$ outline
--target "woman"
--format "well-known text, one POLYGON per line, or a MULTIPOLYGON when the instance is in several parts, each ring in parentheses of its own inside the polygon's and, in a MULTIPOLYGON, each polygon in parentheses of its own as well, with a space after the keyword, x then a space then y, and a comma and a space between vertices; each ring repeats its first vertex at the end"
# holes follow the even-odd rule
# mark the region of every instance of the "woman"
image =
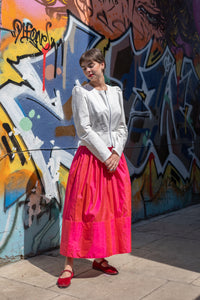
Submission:
POLYGON ((58 287, 65 287, 69 286, 74 275, 73 270, 73 262, 74 258, 95 258, 92 267, 107 274, 114 275, 118 274, 117 269, 109 265, 105 257, 121 253, 127 253, 131 251, 131 191, 130 178, 123 152, 127 137, 127 128, 125 122, 122 93, 119 87, 112 87, 105 84, 104 76, 105 62, 104 57, 99 49, 92 49, 85 52, 81 57, 79 62, 85 76, 89 79, 89 83, 84 86, 75 86, 72 92, 72 104, 73 116, 77 134, 80 140, 80 145, 75 155, 69 172, 63 216, 62 232, 60 249, 60 253, 66 257, 64 269, 57 282, 58 287))

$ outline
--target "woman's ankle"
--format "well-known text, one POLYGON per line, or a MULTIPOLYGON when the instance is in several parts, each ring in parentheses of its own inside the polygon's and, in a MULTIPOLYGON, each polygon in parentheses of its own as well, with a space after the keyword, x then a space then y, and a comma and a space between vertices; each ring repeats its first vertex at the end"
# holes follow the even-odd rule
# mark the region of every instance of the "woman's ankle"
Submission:
POLYGON ((65 264, 65 269, 72 271, 73 269, 73 263, 74 259, 70 257, 66 257, 65 264))
POLYGON ((104 259, 105 258, 95 258, 94 260, 98 263, 102 262, 104 259))
POLYGON ((72 266, 68 264, 64 266, 64 270, 67 270, 72 271, 73 270, 73 266, 72 266))

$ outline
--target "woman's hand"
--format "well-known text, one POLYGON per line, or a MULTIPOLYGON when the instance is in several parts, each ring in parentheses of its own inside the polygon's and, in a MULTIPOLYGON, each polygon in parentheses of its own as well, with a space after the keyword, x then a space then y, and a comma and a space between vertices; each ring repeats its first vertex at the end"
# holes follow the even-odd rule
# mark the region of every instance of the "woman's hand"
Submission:
POLYGON ((107 168, 109 173, 111 173, 115 172, 116 169, 119 163, 120 157, 117 153, 118 152, 113 151, 111 155, 104 163, 105 164, 107 168))

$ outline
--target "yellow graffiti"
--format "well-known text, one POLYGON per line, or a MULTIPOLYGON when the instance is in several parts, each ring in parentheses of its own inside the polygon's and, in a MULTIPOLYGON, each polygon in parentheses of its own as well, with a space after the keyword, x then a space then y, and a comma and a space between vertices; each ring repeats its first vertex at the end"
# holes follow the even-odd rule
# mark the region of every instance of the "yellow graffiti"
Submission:
MULTIPOLYGON (((34 162, 27 148, 19 134, 14 135, 17 142, 20 148, 20 153, 22 153, 25 159, 25 163, 26 164, 22 165, 17 149, 14 149, 12 141, 10 138, 10 134, 3 128, 3 124, 8 124, 13 135, 15 131, 13 124, 1 105, 0 106, 0 114, 1 118, 0 125, 0 132, 1 140, 2 142, 2 137, 6 140, 7 144, 11 150, 11 152, 7 152, 4 144, 0 141, 0 171, 1 175, 0 186, 0 195, 4 197, 4 192, 10 192, 15 195, 15 191, 19 190, 24 191, 24 195, 29 198, 29 206, 35 205, 36 208, 34 214, 39 213, 40 211, 40 201, 42 194, 42 173, 38 167, 34 162)), ((60 198, 62 202, 64 202, 65 195, 64 195, 66 187, 69 171, 66 167, 61 164, 59 170, 59 182, 58 182, 60 193, 60 198)), ((32 222, 30 216, 32 215, 30 210, 29 223, 29 227, 32 222)), ((64 203, 61 203, 61 208, 64 203)))
MULTIPOLYGON (((16 38, 9 36, 11 35, 10 33, 5 36, 4 37, 1 44, 1 50, 0 48, 1 53, 0 70, 1 70, 0 75, 0 85, 1 85, 5 84, 8 80, 14 82, 18 84, 22 84, 24 81, 20 73, 18 73, 16 69, 11 65, 13 64, 17 64, 19 61, 21 57, 33 56, 39 53, 43 56, 42 50, 42 46, 38 44, 38 49, 28 41, 26 41, 22 43, 18 40, 15 45, 14 39, 16 38)), ((60 41, 58 40, 62 39, 65 28, 58 28, 51 31, 49 31, 49 36, 51 40, 60 41)), ((41 34, 45 34, 45 31, 41 31, 41 34)))
POLYGON ((169 163, 163 175, 156 174, 157 172, 154 160, 152 160, 151 166, 152 188, 152 197, 149 192, 150 188, 150 181, 149 183, 150 173, 149 164, 147 164, 145 169, 143 173, 140 177, 134 179, 132 183, 132 198, 133 210, 138 210, 144 201, 146 199, 151 200, 155 203, 159 202, 163 197, 167 197, 167 191, 171 189, 177 196, 184 195, 186 191, 190 191, 191 185, 193 188, 193 193, 200 193, 200 170, 195 163, 193 165, 190 177, 187 181, 183 180, 181 176, 177 170, 169 163), (175 178, 173 175, 171 174, 175 174, 175 178))
POLYGON ((66 188, 66 186, 68 178, 69 172, 69 168, 68 170, 65 166, 61 165, 60 164, 59 173, 59 180, 60 184, 64 187, 65 190, 66 188))
POLYGON ((38 168, 38 173, 36 173, 36 167, 20 135, 15 135, 16 140, 18 143, 24 156, 26 163, 22 165, 20 158, 11 140, 9 135, 3 127, 3 124, 9 124, 12 134, 14 134, 14 127, 10 119, 7 114, 3 108, 0 104, 0 134, 1 138, 0 147, 0 171, 1 175, 0 186, 0 191, 1 195, 3 194, 5 189, 13 190, 20 189, 24 188, 25 190, 29 189, 29 190, 33 188, 36 183, 39 179, 37 174, 41 173, 38 168), (3 136, 12 152, 8 153, 2 141, 3 136))

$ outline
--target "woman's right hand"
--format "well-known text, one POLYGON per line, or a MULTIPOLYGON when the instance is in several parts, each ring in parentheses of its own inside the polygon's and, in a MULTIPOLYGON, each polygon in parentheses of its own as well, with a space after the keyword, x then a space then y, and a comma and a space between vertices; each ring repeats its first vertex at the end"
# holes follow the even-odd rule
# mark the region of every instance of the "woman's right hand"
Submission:
POLYGON ((115 172, 116 169, 119 163, 120 157, 116 152, 113 152, 111 155, 104 163, 106 166, 109 173, 111 173, 115 172))

